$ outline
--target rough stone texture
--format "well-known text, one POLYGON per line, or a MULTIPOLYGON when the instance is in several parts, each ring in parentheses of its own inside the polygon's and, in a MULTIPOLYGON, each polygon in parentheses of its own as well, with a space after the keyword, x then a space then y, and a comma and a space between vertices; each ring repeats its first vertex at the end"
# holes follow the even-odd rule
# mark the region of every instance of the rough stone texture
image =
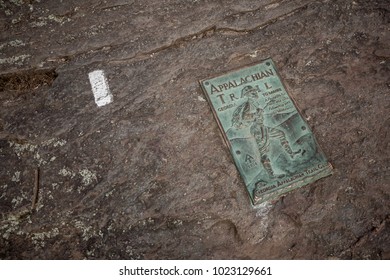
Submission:
POLYGON ((75 1, 1 0, 0 5, 0 69, 1 81, 10 76, 18 78, 34 71, 57 71, 55 81, 34 83, 34 78, 24 89, 4 87, 0 95, 0 259, 227 259, 390 259, 389 118, 389 1, 356 0, 352 1, 250 1, 169 0, 159 1, 101 1, 95 0, 75 1), (295 191, 258 209, 252 209, 244 187, 197 81, 269 57, 274 59, 287 86, 335 169, 334 175, 295 191), (105 70, 114 99, 113 103, 99 108, 95 105, 87 73, 98 69, 105 70), (35 169, 40 168, 39 193, 36 210, 31 210, 35 169))

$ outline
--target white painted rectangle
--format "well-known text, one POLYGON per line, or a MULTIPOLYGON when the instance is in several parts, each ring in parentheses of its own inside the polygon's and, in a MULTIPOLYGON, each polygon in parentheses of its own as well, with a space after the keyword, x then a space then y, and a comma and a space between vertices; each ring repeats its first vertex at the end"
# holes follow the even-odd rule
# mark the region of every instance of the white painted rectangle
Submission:
POLYGON ((94 94, 95 102, 99 107, 106 105, 112 102, 113 101, 113 97, 111 93, 109 88, 108 83, 103 70, 96 70, 94 71, 89 73, 89 78, 93 93, 94 94))

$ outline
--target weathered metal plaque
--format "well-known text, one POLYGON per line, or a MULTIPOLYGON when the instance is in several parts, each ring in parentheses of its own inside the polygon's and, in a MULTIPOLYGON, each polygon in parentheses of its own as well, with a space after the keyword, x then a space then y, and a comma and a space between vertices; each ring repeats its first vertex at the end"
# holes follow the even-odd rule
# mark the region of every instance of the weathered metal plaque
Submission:
POLYGON ((298 188, 313 182, 321 178, 332 174, 332 167, 319 147, 309 127, 298 111, 292 99, 287 92, 272 60, 268 59, 261 63, 212 78, 199 81, 207 98, 237 167, 244 181, 253 205, 275 198, 293 189, 298 188))

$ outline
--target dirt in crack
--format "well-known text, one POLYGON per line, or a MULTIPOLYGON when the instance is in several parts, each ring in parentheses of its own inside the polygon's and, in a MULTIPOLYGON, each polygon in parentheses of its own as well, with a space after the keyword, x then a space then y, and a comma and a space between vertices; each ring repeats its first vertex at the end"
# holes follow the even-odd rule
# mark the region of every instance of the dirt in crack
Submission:
POLYGON ((35 90, 43 86, 50 86, 57 77, 58 75, 54 69, 42 69, 40 70, 32 70, 22 71, 0 75, 0 92, 7 91, 12 91, 23 92, 28 91, 35 90))

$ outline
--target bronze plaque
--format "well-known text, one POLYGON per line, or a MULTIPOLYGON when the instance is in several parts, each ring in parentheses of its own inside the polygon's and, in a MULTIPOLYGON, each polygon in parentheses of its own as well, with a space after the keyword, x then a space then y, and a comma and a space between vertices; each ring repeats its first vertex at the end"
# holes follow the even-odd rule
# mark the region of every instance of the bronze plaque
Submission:
POLYGON ((313 182, 321 178, 332 174, 332 167, 319 147, 311 130, 297 109, 294 102, 286 90, 272 60, 268 59, 263 62, 218 76, 200 81, 203 90, 206 96, 236 165, 244 181, 253 205, 275 198, 293 189, 298 188, 313 182))

